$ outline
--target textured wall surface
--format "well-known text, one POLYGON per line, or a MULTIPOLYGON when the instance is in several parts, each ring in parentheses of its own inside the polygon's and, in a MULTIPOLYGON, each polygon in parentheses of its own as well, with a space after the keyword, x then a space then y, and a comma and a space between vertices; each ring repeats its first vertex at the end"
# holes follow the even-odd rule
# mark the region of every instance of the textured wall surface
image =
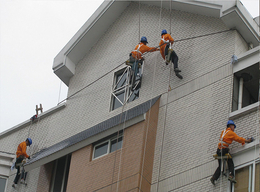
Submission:
MULTIPOLYGON (((232 89, 233 82, 232 67, 230 63, 232 54, 241 54, 247 50, 247 45, 235 30, 187 40, 183 39, 223 31, 228 29, 219 18, 209 17, 174 10, 171 12, 163 8, 160 15, 160 8, 141 4, 140 19, 140 35, 148 38, 149 46, 159 46, 161 29, 167 29, 176 41, 173 47, 179 58, 179 67, 182 71, 183 80, 178 79, 173 73, 169 78, 170 67, 165 65, 159 52, 148 53, 145 58, 143 79, 139 98, 133 102, 128 103, 123 109, 126 110, 142 103, 156 96, 164 94, 164 102, 168 100, 168 105, 162 104, 160 108, 154 160, 154 165, 152 183, 152 191, 210 191, 228 188, 226 180, 217 183, 215 189, 208 180, 217 166, 217 162, 213 160, 212 156, 215 152, 220 133, 225 127, 231 107, 232 89), (172 90, 167 94, 169 79, 172 90)), ((128 55, 139 42, 139 3, 132 3, 103 35, 96 44, 77 65, 75 74, 71 79, 68 95, 71 95, 95 80, 107 73, 109 73, 96 82, 68 100, 65 108, 20 130, 0 139, 0 151, 15 153, 18 144, 30 136, 33 140, 33 145, 26 151, 31 155, 41 150, 93 126, 105 120, 122 112, 122 107, 110 112, 110 103, 114 72, 124 67, 123 62, 128 59, 128 55), (107 72, 118 66, 113 72, 107 72)), ((245 137, 254 131, 256 121, 254 112, 240 119, 236 122, 241 129, 237 133, 245 137), (249 121, 250 117, 254 121, 249 121)), ((38 168, 29 173, 28 181, 30 190, 36 192, 40 168, 38 168)), ((7 191, 11 191, 11 186, 15 172, 9 178, 7 191)), ((18 191, 23 191, 22 186, 18 191)))

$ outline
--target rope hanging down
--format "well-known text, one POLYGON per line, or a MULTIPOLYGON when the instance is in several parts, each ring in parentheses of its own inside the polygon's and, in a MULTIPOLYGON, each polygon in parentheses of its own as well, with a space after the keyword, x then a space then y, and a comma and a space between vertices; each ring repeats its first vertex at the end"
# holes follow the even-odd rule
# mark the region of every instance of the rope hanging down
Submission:
MULTIPOLYGON (((126 63, 124 62, 122 63, 117 66, 100 77, 87 85, 81 89, 77 91, 63 100, 56 105, 58 105, 69 99, 85 89, 93 84, 107 75, 113 71, 117 68, 123 65, 124 64, 126 63)), ((198 38, 212 35, 228 32, 236 29, 228 29, 230 30, 226 30, 212 33, 198 36, 188 38, 177 40, 174 41, 177 42, 185 41, 198 38)), ((144 55, 145 55, 155 50, 153 49, 143 54, 144 55)), ((156 49, 165 44, 165 43, 161 45, 154 48, 156 49)))

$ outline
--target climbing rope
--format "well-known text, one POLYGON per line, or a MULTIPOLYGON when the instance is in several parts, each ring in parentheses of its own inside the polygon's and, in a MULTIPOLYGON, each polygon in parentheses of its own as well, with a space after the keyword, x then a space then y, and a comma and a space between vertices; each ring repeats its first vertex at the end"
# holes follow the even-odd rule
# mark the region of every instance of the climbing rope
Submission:
MULTIPOLYGON (((104 77, 109 74, 113 71, 118 68, 124 64, 126 63, 124 62, 120 64, 104 74, 97 79, 92 82, 88 84, 84 87, 80 89, 66 98, 61 101, 56 105, 58 105, 62 103, 76 95, 88 87, 92 85, 96 82, 103 78, 104 77)), ((230 30, 226 30, 212 33, 198 36, 182 39, 174 41, 175 42, 185 41, 197 38, 213 35, 227 32, 234 30, 236 29, 228 29, 230 30)), ((159 46, 156 46, 155 49, 153 49, 143 54, 143 56, 144 56, 149 53, 162 46, 167 43, 165 43, 159 46)), ((124 57, 125 59, 125 56, 124 57)))

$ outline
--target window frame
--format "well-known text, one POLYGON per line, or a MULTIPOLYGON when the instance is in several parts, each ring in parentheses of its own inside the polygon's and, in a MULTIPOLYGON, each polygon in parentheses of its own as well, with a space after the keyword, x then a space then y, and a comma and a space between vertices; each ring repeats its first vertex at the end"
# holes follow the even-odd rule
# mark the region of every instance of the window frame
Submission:
MULTIPOLYGON (((248 192, 254 192, 255 190, 255 185, 256 169, 256 164, 260 163, 260 160, 253 160, 255 161, 251 161, 247 163, 240 165, 236 167, 235 168, 235 173, 236 175, 236 170, 238 170, 245 167, 249 166, 249 176, 248 174, 249 185, 251 185, 251 191, 248 192), (251 172, 251 176, 250 174, 251 172)), ((235 192, 234 189, 235 191, 234 183, 229 182, 231 183, 231 189, 229 188, 231 192, 235 192)))
POLYGON ((243 110, 245 108, 247 108, 254 105, 255 103, 259 102, 259 89, 260 89, 256 82, 259 82, 260 78, 258 74, 259 74, 260 68, 259 70, 260 62, 255 62, 257 63, 251 62, 253 63, 249 64, 243 68, 237 69, 233 71, 233 75, 232 96, 232 100, 231 113, 243 110), (242 87, 240 87, 240 78, 243 78, 243 74, 248 74, 247 81, 243 81, 242 83, 242 87), (258 91, 252 94, 253 87, 257 87, 258 91), (248 82, 253 81, 253 83, 249 84, 248 83, 248 82), (240 98, 241 100, 241 104, 239 104, 239 103, 240 98), (258 72, 255 72, 257 67, 258 72), (241 91, 241 99, 240 97, 240 90, 241 91), (245 104, 244 101, 245 101, 249 102, 245 104), (251 79, 248 77, 251 76, 251 79), (250 89, 247 88, 251 87, 250 88, 250 89), (239 89, 243 88, 242 89, 242 90, 239 89))
MULTIPOLYGON (((68 160, 70 155, 71 157, 71 154, 68 154, 67 156, 66 154, 66 158, 64 167, 62 181, 61 188, 61 192, 65 191, 64 190, 64 186, 66 178, 65 179, 67 171, 68 171, 68 175, 69 175, 69 167, 71 166, 68 167, 68 160), (68 170, 66 169, 68 168, 68 170)), ((51 185, 51 187, 50 192, 54 192, 54 188, 56 176, 58 163, 58 160, 64 157, 64 156, 60 158, 55 160, 55 163, 53 172, 51 182, 52 180, 51 185)), ((71 162, 71 161, 69 162, 70 164, 71 162)), ((68 180, 67 181, 68 183, 68 180)), ((67 184, 66 185, 67 187, 67 184)))
POLYGON ((0 175, 0 178, 5 179, 5 187, 4 192, 8 191, 7 190, 8 177, 7 177, 0 175))
POLYGON ((108 155, 106 154, 112 153, 122 148, 123 144, 123 133, 119 133, 119 135, 112 136, 103 141, 101 141, 93 145, 92 160, 95 160, 102 157, 108 155), (100 156, 96 157, 94 157, 95 155, 95 151, 96 147, 97 147, 105 143, 108 142, 107 152, 104 154, 100 156), (118 139, 122 138, 122 143, 121 148, 119 148, 116 150, 111 152, 111 145, 112 141, 116 140, 120 140, 118 139))
POLYGON ((130 82, 131 73, 131 69, 130 65, 119 70, 114 73, 112 89, 111 94, 110 111, 112 111, 123 106, 126 102, 130 102, 135 100, 135 99, 139 98, 139 94, 137 97, 136 93, 136 91, 140 92, 140 88, 136 90, 132 91, 132 85, 130 82), (125 75, 125 80, 124 84, 120 87, 117 87, 120 81, 125 75), (117 97, 117 95, 123 94, 123 101, 119 100, 117 97), (120 106, 116 107, 115 106, 115 101, 121 104, 120 106), (131 99, 133 94, 136 94, 135 98, 131 99), (122 77, 118 78, 118 77, 122 75, 122 77))

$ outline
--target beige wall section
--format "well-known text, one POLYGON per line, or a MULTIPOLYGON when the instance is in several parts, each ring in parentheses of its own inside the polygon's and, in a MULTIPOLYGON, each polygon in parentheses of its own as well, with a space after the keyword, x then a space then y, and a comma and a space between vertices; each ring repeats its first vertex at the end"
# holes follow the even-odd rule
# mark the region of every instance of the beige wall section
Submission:
POLYGON ((155 142, 158 117, 159 99, 150 110, 146 114, 146 120, 142 122, 125 129, 122 150, 118 150, 100 158, 92 160, 92 145, 87 146, 77 151, 72 154, 69 176, 68 181, 67 192, 76 191, 96 191, 100 192, 107 191, 139 191, 140 188, 142 192, 150 191, 152 174, 154 154, 155 142))

